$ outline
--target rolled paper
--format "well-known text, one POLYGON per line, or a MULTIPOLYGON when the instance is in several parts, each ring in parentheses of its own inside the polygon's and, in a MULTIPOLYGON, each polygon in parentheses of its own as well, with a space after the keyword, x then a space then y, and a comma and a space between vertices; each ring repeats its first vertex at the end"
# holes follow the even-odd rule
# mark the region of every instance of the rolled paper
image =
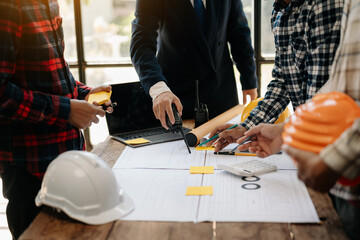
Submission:
POLYGON ((202 138, 209 133, 218 126, 224 124, 238 115, 242 113, 244 106, 242 105, 237 105, 232 108, 228 110, 214 118, 194 129, 193 130, 186 134, 186 138, 190 146, 193 147, 199 144, 201 138, 202 138))

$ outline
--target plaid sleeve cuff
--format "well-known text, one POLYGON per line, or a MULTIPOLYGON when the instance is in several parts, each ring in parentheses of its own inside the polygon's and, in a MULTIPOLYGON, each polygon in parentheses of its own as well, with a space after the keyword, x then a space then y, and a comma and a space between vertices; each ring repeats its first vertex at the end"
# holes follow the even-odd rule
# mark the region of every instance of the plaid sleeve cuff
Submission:
POLYGON ((360 142, 360 118, 352 125, 352 127, 346 130, 333 144, 329 145, 320 152, 320 156, 324 161, 327 165, 335 171, 342 174, 345 178, 353 179, 360 175, 360 147, 359 149, 360 142))
POLYGON ((60 96, 54 96, 53 99, 53 118, 51 118, 48 120, 48 124, 54 124, 58 126, 63 127, 67 124, 69 118, 71 107, 71 103, 69 98, 60 96))
POLYGON ((82 83, 78 81, 76 81, 76 83, 78 91, 78 99, 83 100, 84 100, 88 93, 90 92, 91 88, 82 83))
POLYGON ((251 121, 248 117, 243 123, 240 124, 248 130, 253 127, 254 127, 260 123, 263 122, 262 119, 258 119, 257 117, 252 117, 252 119, 251 121))

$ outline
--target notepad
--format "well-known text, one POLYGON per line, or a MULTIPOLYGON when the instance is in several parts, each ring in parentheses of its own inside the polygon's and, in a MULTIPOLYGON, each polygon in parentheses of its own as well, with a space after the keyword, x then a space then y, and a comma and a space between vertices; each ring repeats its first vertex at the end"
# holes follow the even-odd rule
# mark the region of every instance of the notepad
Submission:
POLYGON ((201 166, 191 166, 190 169, 190 173, 193 174, 213 174, 214 172, 214 166, 209 166, 205 167, 201 166))
POLYGON ((213 187, 211 186, 203 186, 199 187, 187 187, 186 195, 188 196, 205 195, 213 195, 213 187))
POLYGON ((110 100, 111 95, 112 91, 106 92, 108 91, 100 91, 102 92, 98 92, 90 94, 89 98, 88 99, 88 103, 91 103, 91 105, 94 101, 98 103, 98 105, 101 105, 105 103, 110 100))
POLYGON ((136 138, 138 139, 133 139, 125 141, 127 144, 134 145, 146 143, 150 143, 150 141, 146 139, 142 138, 136 138))

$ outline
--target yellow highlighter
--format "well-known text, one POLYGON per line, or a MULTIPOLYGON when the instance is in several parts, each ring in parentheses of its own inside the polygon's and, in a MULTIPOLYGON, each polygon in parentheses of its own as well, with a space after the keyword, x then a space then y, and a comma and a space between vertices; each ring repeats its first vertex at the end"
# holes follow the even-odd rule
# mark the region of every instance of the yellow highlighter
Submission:
POLYGON ((106 92, 108 91, 100 91, 102 92, 98 92, 90 94, 89 98, 88 99, 88 103, 93 104, 91 103, 96 102, 99 104, 97 105, 102 105, 108 101, 110 101, 110 96, 111 98, 112 91, 106 92))

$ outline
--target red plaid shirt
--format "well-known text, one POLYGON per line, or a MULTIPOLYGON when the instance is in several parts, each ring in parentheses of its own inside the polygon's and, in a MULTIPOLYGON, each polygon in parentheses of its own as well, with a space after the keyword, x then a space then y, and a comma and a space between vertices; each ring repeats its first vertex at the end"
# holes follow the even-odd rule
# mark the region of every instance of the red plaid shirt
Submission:
POLYGON ((62 20, 59 14, 59 8, 57 0, 0 0, 0 165, 2 169, 9 165, 15 165, 25 168, 30 173, 41 179, 51 161, 61 153, 70 150, 84 150, 84 141, 81 131, 67 123, 70 111, 70 99, 84 99, 90 89, 81 83, 75 81, 64 58, 64 44, 62 26, 62 20))

